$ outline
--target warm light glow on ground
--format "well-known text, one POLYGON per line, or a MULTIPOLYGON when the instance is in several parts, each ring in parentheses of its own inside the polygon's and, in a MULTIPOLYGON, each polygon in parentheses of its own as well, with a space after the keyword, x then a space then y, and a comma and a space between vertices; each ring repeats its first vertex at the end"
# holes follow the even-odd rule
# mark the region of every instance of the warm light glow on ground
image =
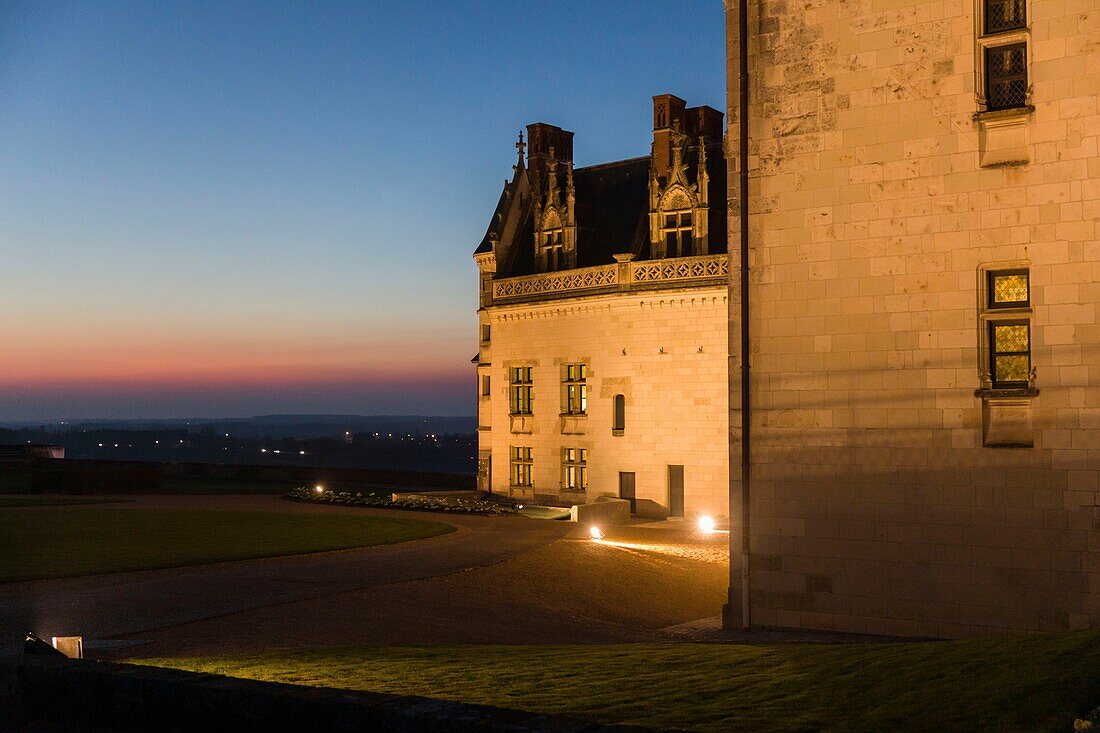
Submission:
POLYGON ((704 542, 687 544, 683 543, 671 543, 628 541, 615 540, 604 537, 597 543, 602 547, 607 547, 631 553, 643 553, 663 555, 706 562, 721 563, 728 562, 728 548, 725 542, 717 543, 704 542))

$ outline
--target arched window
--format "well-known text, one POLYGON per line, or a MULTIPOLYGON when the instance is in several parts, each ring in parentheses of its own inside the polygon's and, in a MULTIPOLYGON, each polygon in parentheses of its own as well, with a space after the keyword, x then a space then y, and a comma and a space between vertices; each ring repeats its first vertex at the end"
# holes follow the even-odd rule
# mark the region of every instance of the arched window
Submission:
POLYGON ((617 393, 614 397, 613 420, 613 434, 622 434, 625 430, 625 395, 617 393))

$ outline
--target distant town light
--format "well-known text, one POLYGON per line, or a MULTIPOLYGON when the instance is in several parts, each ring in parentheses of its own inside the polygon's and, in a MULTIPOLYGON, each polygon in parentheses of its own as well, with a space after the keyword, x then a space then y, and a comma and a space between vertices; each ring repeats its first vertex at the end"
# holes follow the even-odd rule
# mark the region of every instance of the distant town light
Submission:
POLYGON ((701 531, 706 534, 709 534, 714 532, 716 528, 716 522, 711 516, 701 516, 698 521, 698 526, 701 531))
POLYGON ((299 453, 299 455, 306 455, 306 451, 302 450, 300 450, 299 453))
POLYGON ((315 492, 319 494, 323 493, 324 490, 322 485, 319 484, 314 487, 315 492))
POLYGON ((264 453, 268 452, 267 451, 267 449, 265 448, 261 448, 261 452, 264 453))
POLYGON ((590 535, 593 540, 598 542, 603 539, 604 535, 600 528, 596 526, 592 526, 590 529, 590 535))

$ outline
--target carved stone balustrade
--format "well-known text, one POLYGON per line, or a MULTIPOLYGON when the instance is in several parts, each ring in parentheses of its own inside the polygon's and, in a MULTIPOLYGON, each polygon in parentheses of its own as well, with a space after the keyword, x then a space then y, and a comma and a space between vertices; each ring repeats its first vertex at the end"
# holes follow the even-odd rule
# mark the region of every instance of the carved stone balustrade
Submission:
POLYGON ((492 282, 492 304, 505 304, 541 301, 617 292, 630 292, 676 288, 709 287, 726 284, 728 277, 728 262, 726 254, 636 261, 623 257, 615 264, 550 272, 527 276, 499 279, 492 282))

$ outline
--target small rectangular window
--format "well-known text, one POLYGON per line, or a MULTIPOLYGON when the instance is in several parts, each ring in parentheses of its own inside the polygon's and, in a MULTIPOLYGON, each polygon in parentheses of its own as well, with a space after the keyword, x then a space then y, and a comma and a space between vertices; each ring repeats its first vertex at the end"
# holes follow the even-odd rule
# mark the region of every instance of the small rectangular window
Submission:
POLYGON ((1013 270, 1011 271, 993 271, 988 273, 989 282, 988 286, 989 300, 989 309, 1005 308, 1027 307, 1029 303, 1029 275, 1027 270, 1013 270))
POLYGON ((984 0, 984 34, 992 34, 1006 31, 1022 29, 1026 27, 1025 9, 1025 0, 984 0))
POLYGON ((531 447, 514 446, 510 448, 510 482, 513 487, 532 487, 532 472, 533 464, 531 447))
POLYGON ((533 391, 532 374, 532 367, 528 366, 511 367, 509 374, 510 378, 510 412, 514 415, 527 415, 532 414, 533 391))
POLYGON ((490 390, 490 375, 483 375, 481 381, 481 395, 484 397, 489 397, 491 393, 490 390))
POLYGON ((482 324, 481 329, 481 343, 490 343, 490 324, 482 324))
POLYGON ((587 490, 587 448, 562 448, 562 481, 563 489, 574 492, 582 492, 587 490))
POLYGON ((1031 367, 1030 330, 1028 320, 991 321, 989 325, 990 357, 990 367, 991 377, 994 388, 1003 387, 1016 387, 1025 386, 1029 383, 1031 367))
POLYGON ((985 51, 986 95, 988 110, 992 111, 1018 108, 1026 106, 1028 86, 1026 42, 987 47, 985 51))
POLYGON ((587 365, 582 363, 566 365, 563 383, 563 414, 580 415, 586 414, 587 406, 587 365))

